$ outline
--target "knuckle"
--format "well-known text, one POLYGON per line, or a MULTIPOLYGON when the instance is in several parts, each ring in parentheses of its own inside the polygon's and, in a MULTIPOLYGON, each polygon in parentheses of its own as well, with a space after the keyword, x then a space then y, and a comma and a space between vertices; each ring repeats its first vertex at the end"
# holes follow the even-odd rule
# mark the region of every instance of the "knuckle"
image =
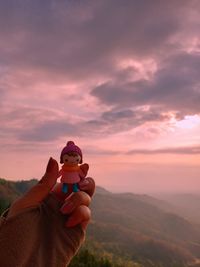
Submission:
POLYGON ((82 218, 82 220, 90 220, 91 216, 91 210, 86 206, 83 205, 79 207, 79 211, 82 218))
POLYGON ((85 179, 89 182, 87 186, 88 187, 85 187, 84 191, 90 195, 88 196, 91 196, 92 197, 95 191, 95 182, 93 178, 89 177, 88 177, 85 179))
POLYGON ((87 179, 92 187, 95 187, 95 182, 93 178, 92 177, 88 177, 85 179, 87 179))
POLYGON ((89 195, 85 192, 84 191, 80 191, 76 193, 72 196, 72 201, 73 201, 78 204, 81 205, 79 204, 89 205, 91 201, 91 199, 89 195))

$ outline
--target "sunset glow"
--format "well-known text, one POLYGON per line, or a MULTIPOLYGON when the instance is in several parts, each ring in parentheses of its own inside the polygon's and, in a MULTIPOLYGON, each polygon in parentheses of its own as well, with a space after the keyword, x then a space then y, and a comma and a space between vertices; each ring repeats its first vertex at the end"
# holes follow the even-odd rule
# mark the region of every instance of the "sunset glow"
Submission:
POLYGON ((98 184, 112 191, 152 192, 176 190, 185 191, 200 191, 200 83, 199 79, 200 61, 199 16, 200 1, 124 1, 113 0, 109 1, 22 1, 10 4, 5 1, 0 2, 1 55, 0 64, 0 144, 1 148, 0 161, 0 176, 11 180, 39 178, 43 175, 49 156, 52 156, 58 160, 62 148, 68 140, 73 140, 82 148, 85 162, 90 163, 90 173, 98 184))
POLYGON ((176 127, 179 127, 183 129, 190 129, 200 126, 200 116, 198 115, 195 115, 191 116, 185 116, 185 118, 183 120, 177 121, 176 125, 178 126, 176 127))

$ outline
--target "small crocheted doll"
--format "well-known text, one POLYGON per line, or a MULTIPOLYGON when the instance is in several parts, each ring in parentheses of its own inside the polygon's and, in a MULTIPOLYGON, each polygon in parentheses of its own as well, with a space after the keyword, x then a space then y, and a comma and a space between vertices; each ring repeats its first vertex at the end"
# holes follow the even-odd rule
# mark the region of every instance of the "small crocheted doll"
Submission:
POLYGON ((61 176, 62 190, 63 193, 67 193, 70 191, 77 192, 79 191, 78 187, 78 183, 83 179, 84 179, 87 174, 83 172, 79 164, 82 164, 82 153, 81 149, 77 146, 75 144, 73 141, 68 141, 66 146, 63 149, 60 156, 60 163, 63 164, 61 169, 59 172, 59 176, 61 176))

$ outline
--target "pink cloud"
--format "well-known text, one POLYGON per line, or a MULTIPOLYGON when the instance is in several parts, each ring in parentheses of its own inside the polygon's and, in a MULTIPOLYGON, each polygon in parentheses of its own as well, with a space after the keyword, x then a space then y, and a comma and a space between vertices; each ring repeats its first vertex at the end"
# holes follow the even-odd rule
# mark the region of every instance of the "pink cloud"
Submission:
POLYGON ((47 2, 27 1, 19 3, 0 2, 0 19, 1 37, 0 52, 2 56, 0 64, 0 143, 2 150, 0 157, 0 175, 15 179, 19 178, 40 177, 50 155, 59 158, 60 150, 67 140, 76 139, 85 152, 85 160, 91 164, 91 175, 95 176, 98 183, 115 190, 153 190, 154 186, 179 189, 179 184, 183 180, 182 190, 199 186, 197 179, 197 163, 199 159, 199 120, 194 121, 191 127, 182 127, 193 120, 195 115, 199 119, 200 109, 199 71, 200 67, 199 46, 199 1, 170 1, 158 2, 129 1, 125 4, 118 0, 104 1, 89 1, 76 3, 68 1, 47 2), (188 177, 192 178, 190 187, 188 177), (126 180, 121 184, 121 177, 126 180), (128 156, 127 151, 133 151, 128 156), (165 161, 169 166, 163 165, 165 161))

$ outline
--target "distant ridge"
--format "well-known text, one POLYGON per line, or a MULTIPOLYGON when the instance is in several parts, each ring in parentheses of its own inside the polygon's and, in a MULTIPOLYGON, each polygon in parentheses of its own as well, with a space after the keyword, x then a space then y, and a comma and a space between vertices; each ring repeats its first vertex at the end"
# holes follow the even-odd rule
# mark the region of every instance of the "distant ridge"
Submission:
POLYGON ((113 194, 111 192, 107 190, 102 187, 98 186, 96 186, 96 188, 95 192, 99 194, 113 194))

